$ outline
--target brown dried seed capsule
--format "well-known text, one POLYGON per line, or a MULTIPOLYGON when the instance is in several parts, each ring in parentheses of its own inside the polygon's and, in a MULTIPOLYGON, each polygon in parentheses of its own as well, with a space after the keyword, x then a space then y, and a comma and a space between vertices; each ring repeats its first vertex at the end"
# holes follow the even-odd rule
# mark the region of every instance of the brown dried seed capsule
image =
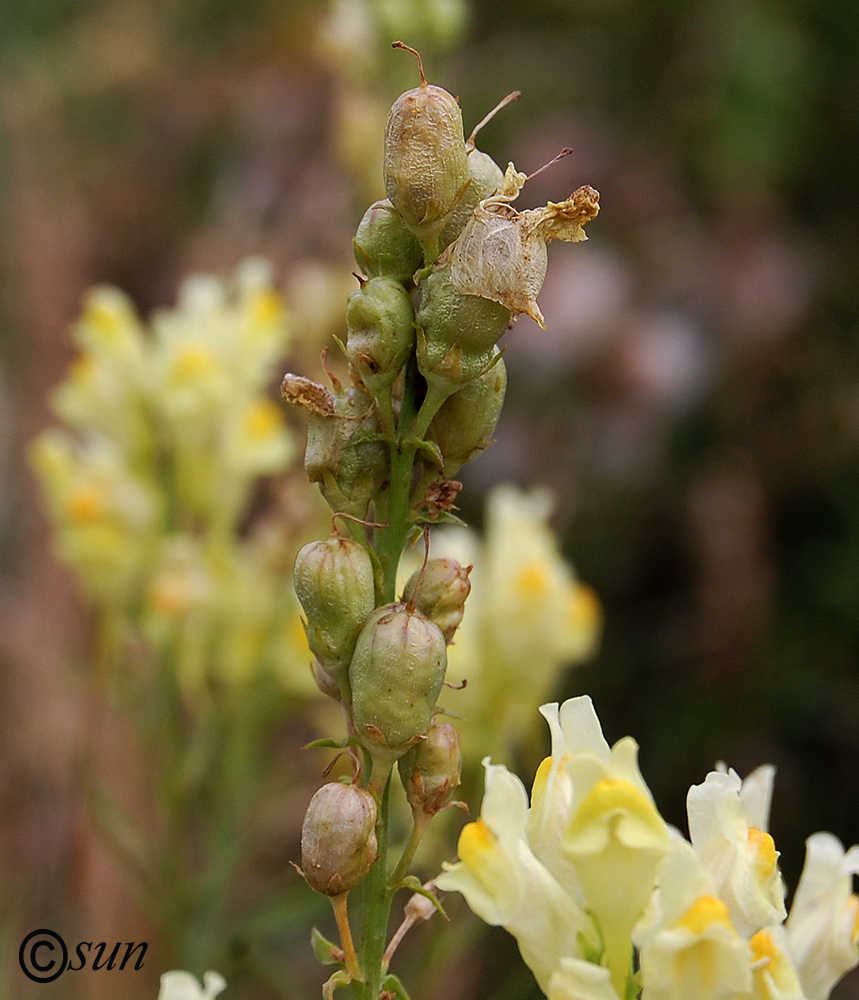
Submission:
POLYGON ((331 782, 317 790, 310 802, 303 823, 301 839, 302 872, 309 885, 318 892, 331 896, 335 896, 352 889, 362 881, 376 858, 378 849, 375 828, 377 813, 376 803, 370 792, 355 785, 331 782))
POLYGON ((510 204, 518 195, 527 178, 510 163, 508 167, 501 193, 484 200, 479 204, 457 240, 446 251, 440 262, 449 273, 450 283, 460 294, 478 296, 499 303, 516 315, 524 312, 544 328, 545 322, 535 300, 547 274, 547 243, 554 239, 575 242, 586 240, 584 225, 599 213, 599 193, 589 186, 581 187, 562 203, 549 203, 541 208, 517 212, 510 204))

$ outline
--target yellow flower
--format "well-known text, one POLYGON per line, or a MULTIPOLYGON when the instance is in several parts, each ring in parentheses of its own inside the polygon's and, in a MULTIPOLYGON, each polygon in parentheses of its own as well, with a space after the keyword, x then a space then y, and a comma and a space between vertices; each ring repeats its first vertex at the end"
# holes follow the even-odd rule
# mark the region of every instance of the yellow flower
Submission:
POLYGON ((659 870, 659 889, 646 917, 636 931, 636 942, 640 948, 640 965, 643 1000, 737 1000, 749 994, 752 986, 750 945, 736 931, 723 901, 716 895, 714 885, 693 848, 676 835, 659 870))
POLYGON ((593 937, 593 930, 585 913, 564 890, 534 854, 527 840, 528 801, 525 790, 518 778, 502 766, 489 764, 486 760, 486 788, 480 818, 463 829, 459 843, 460 863, 447 867, 436 883, 443 891, 461 891, 476 914, 488 923, 505 927, 516 939, 524 960, 545 992, 550 977, 563 956, 581 955, 581 939, 593 937))
POLYGON ((808 1000, 826 1000, 834 984, 859 961, 859 897, 852 892, 853 876, 859 873, 859 846, 853 846, 846 853, 840 841, 830 833, 816 833, 807 840, 805 863, 786 924, 787 931, 800 980, 808 1000))
POLYGON ((202 987, 196 978, 188 972, 180 971, 173 971, 162 974, 160 981, 160 989, 157 1000, 215 1000, 227 987, 226 981, 219 973, 211 971, 204 973, 202 987))
POLYGON ((30 459, 41 482, 56 529, 55 543, 58 554, 78 575, 88 593, 113 603, 125 596, 148 562, 152 536, 156 527, 159 505, 154 492, 128 470, 120 450, 103 436, 91 435, 82 442, 59 430, 48 430, 33 442, 30 459))
POLYGON ((670 843, 667 828, 637 767, 637 744, 628 736, 609 749, 589 698, 583 697, 540 708, 552 731, 552 764, 546 776, 546 787, 537 789, 534 811, 539 813, 540 842, 559 861, 567 861, 579 884, 586 908, 596 916, 605 946, 603 962, 610 970, 613 986, 622 997, 625 993, 632 962, 631 934, 655 886, 657 868, 670 843), (557 791, 567 818, 565 826, 554 795, 557 791), (549 846, 558 829, 561 833, 560 849, 549 846))
POLYGON ((691 841, 713 879, 720 897, 728 906, 734 927, 747 938, 762 928, 781 923, 787 914, 784 904, 785 889, 777 863, 778 855, 772 838, 766 830, 774 768, 767 767, 750 776, 749 789, 756 789, 756 799, 767 805, 758 809, 751 801, 747 809, 750 791, 743 797, 743 784, 734 770, 710 772, 703 784, 691 787, 686 800, 691 841), (753 818, 760 825, 753 825, 748 812, 757 813, 753 818))
POLYGON ((791 949, 784 929, 781 925, 759 931, 751 938, 750 942, 753 983, 752 994, 753 1000, 806 1000, 791 955, 791 949))

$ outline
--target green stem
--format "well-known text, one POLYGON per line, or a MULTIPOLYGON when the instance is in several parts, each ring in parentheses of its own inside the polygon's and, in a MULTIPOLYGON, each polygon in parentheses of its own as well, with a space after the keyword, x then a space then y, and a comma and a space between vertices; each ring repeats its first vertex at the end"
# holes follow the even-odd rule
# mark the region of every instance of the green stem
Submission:
POLYGON ((414 823, 411 836, 403 851, 402 855, 389 880, 389 884, 392 892, 396 891, 401 881, 406 875, 423 836, 432 817, 425 813, 419 813, 414 815, 414 823))
POLYGON ((360 961, 365 981, 354 985, 357 1000, 378 1000, 383 976, 382 962, 385 949, 392 894, 388 890, 387 867, 390 772, 381 797, 376 828, 378 847, 378 858, 372 866, 364 883, 364 906, 360 961))
POLYGON ((375 549, 382 571, 381 599, 383 604, 394 601, 396 594, 396 573, 400 557, 408 539, 408 535, 411 528, 412 488, 417 443, 404 432, 412 424, 418 411, 418 389, 422 380, 418 371, 415 357, 412 355, 405 373, 403 395, 400 409, 398 438, 390 445, 390 479, 384 503, 384 518, 388 526, 378 532, 375 549))
POLYGON ((411 525, 411 489, 414 464, 415 446, 399 445, 391 449, 391 478, 387 500, 386 519, 389 525, 379 532, 376 549, 382 571, 382 602, 386 604, 396 600, 396 576, 399 560, 406 543, 411 525))

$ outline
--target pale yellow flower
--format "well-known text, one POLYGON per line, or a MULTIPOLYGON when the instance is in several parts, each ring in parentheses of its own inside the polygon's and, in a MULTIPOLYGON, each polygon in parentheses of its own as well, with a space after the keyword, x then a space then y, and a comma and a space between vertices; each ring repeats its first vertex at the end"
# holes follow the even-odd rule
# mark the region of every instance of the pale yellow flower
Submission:
POLYGON ((840 841, 830 833, 816 833, 807 840, 805 863, 786 924, 789 940, 802 985, 808 1000, 826 1000, 836 982, 859 962, 859 897, 853 893, 853 876, 859 873, 859 846, 853 846, 846 853, 840 841))
POLYGON ((160 989, 157 1000, 215 1000, 227 987, 226 981, 219 973, 211 971, 204 973, 202 986, 193 974, 183 971, 173 971, 162 974, 160 981, 160 989))
POLYGON ((752 985, 751 954, 748 943, 733 927, 726 905, 718 898, 714 884, 693 848, 679 837, 672 837, 670 850, 660 866, 658 894, 652 902, 647 915, 636 930, 636 943, 640 946, 641 1000, 737 1000, 750 994, 752 985))
POLYGON ((768 767, 751 776, 749 787, 755 793, 747 792, 748 809, 742 794, 744 784, 733 770, 710 772, 703 784, 692 786, 686 799, 691 841, 714 881, 719 897, 727 904, 734 927, 747 938, 762 928, 781 923, 786 915, 784 901, 785 889, 777 863, 778 855, 772 837, 766 830, 774 769, 768 767), (757 826, 750 820, 749 811, 756 813, 757 826))
MULTIPOLYGON (((609 749, 589 698, 583 697, 540 709, 551 725, 553 741, 553 765, 566 774, 569 789, 568 820, 562 835, 560 852, 571 865, 583 893, 587 910, 596 916, 605 946, 604 964, 610 969, 613 985, 619 994, 625 994, 632 961, 631 931, 643 913, 655 885, 657 869, 669 846, 668 830, 638 769, 636 742, 627 736, 609 749)), ((550 772, 546 786, 559 781, 550 772)), ((539 804, 546 810, 544 795, 539 804)))
POLYGON ((582 938, 593 938, 593 928, 585 913, 564 890, 534 854, 527 840, 528 801, 525 790, 518 778, 501 765, 491 765, 486 761, 486 788, 480 818, 463 829, 458 846, 460 862, 447 868, 436 881, 441 890, 462 892, 473 910, 487 923, 504 926, 516 939, 523 957, 543 990, 547 989, 550 976, 564 956, 579 956, 582 938))
POLYGON ((751 996, 755 1000, 806 1000, 791 955, 791 948, 783 926, 775 926, 760 931, 753 936, 750 941, 753 986, 751 996))
POLYGON ((160 506, 155 492, 130 472, 118 447, 101 435, 91 435, 81 442, 60 430, 52 430, 42 434, 33 444, 30 457, 41 482, 56 529, 55 544, 58 555, 78 574, 88 593, 113 603, 125 596, 147 564, 160 506))

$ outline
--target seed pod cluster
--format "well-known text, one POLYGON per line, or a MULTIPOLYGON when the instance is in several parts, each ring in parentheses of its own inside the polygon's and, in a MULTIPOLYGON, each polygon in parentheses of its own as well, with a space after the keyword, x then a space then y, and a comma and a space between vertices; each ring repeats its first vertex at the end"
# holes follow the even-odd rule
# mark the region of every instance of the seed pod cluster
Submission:
MULTIPOLYGON (((319 689, 342 703, 351 742, 361 744, 362 771, 353 785, 327 783, 310 802, 302 838, 302 865, 306 879, 318 891, 337 897, 363 880, 376 858, 378 801, 395 761, 418 826, 452 803, 461 765, 457 731, 437 719, 449 645, 462 619, 470 588, 469 571, 454 560, 433 558, 409 580, 399 601, 395 589, 397 562, 407 538, 427 524, 450 519, 460 484, 451 478, 490 443, 504 400, 507 376, 499 342, 520 312, 543 322, 536 300, 545 275, 547 242, 584 240, 584 224, 598 212, 598 194, 585 186, 564 202, 518 213, 512 205, 527 178, 510 164, 505 172, 475 145, 475 134, 494 111, 465 140, 459 102, 450 92, 427 83, 419 58, 420 84, 399 97, 389 113, 384 136, 384 178, 387 198, 368 207, 353 240, 358 286, 346 302, 345 377, 330 375, 331 389, 291 373, 283 379, 283 398, 304 410, 307 418, 306 472, 351 535, 305 545, 295 564, 295 588, 306 618, 306 633, 319 689)), ((516 92, 504 99, 495 111, 519 97, 516 92)))

